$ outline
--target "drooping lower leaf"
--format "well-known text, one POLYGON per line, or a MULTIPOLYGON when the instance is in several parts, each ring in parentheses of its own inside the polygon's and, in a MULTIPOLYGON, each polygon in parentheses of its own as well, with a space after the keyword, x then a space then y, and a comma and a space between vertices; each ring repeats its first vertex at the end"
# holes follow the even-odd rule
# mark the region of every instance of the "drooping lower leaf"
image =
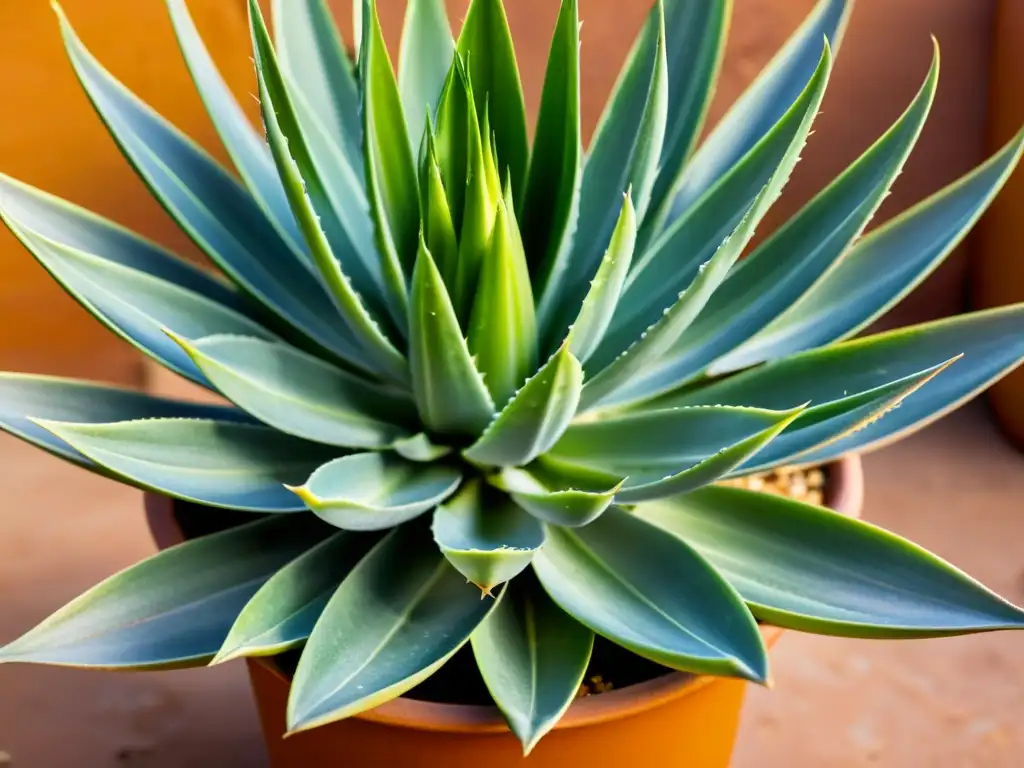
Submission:
POLYGON ((340 458, 326 464, 315 471, 303 485, 292 489, 313 512, 326 521, 342 529, 354 531, 383 530, 415 518, 442 502, 457 489, 462 478, 461 472, 453 466, 409 461, 397 456, 381 453, 360 453, 340 458))
POLYGON ((204 665, 219 650, 235 619, 251 597, 281 567, 322 540, 331 530, 311 515, 265 519, 179 544, 133 565, 103 581, 0 650, 0 663, 16 662, 113 669, 156 669, 204 665))
POLYGON ((371 534, 348 532, 337 532, 286 564, 270 577, 248 601, 238 615, 211 664, 221 663, 240 657, 268 656, 282 653, 302 643, 308 638, 328 601, 343 580, 380 538, 371 534))
POLYGON ((528 572, 509 585, 507 594, 470 637, 477 665, 489 691, 527 755, 538 742, 559 720, 576 697, 591 657, 594 634, 563 611, 550 598, 528 572))
POLYGON ((476 481, 469 482, 452 498, 436 508, 433 515, 432 528, 435 542, 448 561, 471 583, 488 595, 498 586, 514 578, 525 569, 544 542, 544 530, 542 524, 506 496, 476 481))
POLYGON ((534 568, 546 592, 564 611, 597 633, 639 655, 674 669, 724 676, 736 676, 760 682, 767 680, 767 654, 756 623, 737 593, 694 549, 675 537, 614 506, 590 525, 573 529, 550 527, 544 548, 534 557, 534 568))
POLYGON ((485 598, 452 567, 431 542, 429 527, 417 521, 392 531, 349 574, 327 604, 306 645, 294 677, 287 708, 287 726, 290 732, 305 730, 370 709, 396 697, 431 675, 466 642, 498 601, 485 598))
POLYGON ((121 480, 177 498, 212 506, 259 512, 295 512, 305 507, 284 485, 299 483, 319 466, 338 455, 341 450, 298 439, 267 427, 210 419, 158 418, 98 424, 83 424, 33 419, 37 424, 121 480))
POLYGON ((560 462, 546 457, 524 468, 505 467, 500 474, 489 478, 489 482, 506 492, 518 505, 543 522, 558 526, 579 527, 591 523, 611 505, 623 482, 621 478, 612 474, 560 462))
POLYGON ((856 637, 891 638, 932 637, 988 630, 1024 627, 1024 613, 933 554, 887 531, 823 508, 772 495, 730 488, 706 488, 683 497, 640 505, 635 514, 679 537, 700 552, 739 591, 757 617, 773 624, 802 631, 856 637))

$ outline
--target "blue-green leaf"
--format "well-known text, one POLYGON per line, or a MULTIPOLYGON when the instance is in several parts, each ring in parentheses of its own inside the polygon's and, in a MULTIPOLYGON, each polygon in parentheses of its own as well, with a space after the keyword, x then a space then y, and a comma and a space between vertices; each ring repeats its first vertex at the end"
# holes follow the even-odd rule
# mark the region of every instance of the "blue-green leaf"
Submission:
POLYGON ((548 528, 547 541, 532 563, 545 590, 564 611, 586 626, 636 654, 673 669, 723 676, 737 676, 763 683, 768 677, 767 654, 755 621, 736 592, 690 545, 614 506, 585 528, 548 528))
POLYGON ((543 522, 558 526, 579 527, 591 523, 610 506, 623 484, 623 479, 608 473, 544 458, 524 468, 505 467, 500 474, 487 478, 491 484, 507 492, 518 505, 543 522))
POLYGON ((102 68, 80 42, 62 12, 58 10, 65 46, 78 78, 115 141, 152 192, 180 226, 227 275, 283 322, 319 347, 339 356, 350 350, 352 341, 344 326, 336 321, 331 301, 309 270, 297 266, 294 255, 256 201, 197 145, 153 111, 102 68))
POLYGON ((49 431, 36 424, 33 419, 84 424, 162 418, 210 419, 223 422, 253 423, 251 417, 236 408, 154 397, 140 392, 88 381, 36 375, 0 372, 0 429, 5 431, 61 458, 97 471, 102 471, 94 462, 49 431))
POLYGON ((457 489, 461 481, 461 472, 452 466, 414 462, 389 454, 362 453, 343 457, 330 462, 317 469, 302 486, 291 488, 314 513, 331 524, 343 529, 356 531, 381 530, 398 525, 422 514, 443 501, 457 489))
POLYGON ((436 544, 452 566, 483 592, 489 596, 495 587, 511 580, 526 568, 544 541, 544 529, 542 524, 506 496, 476 481, 472 481, 464 486, 453 498, 437 507, 433 513, 432 530, 436 544))
POLYGON ((265 519, 173 546, 112 576, 69 603, 20 638, 0 649, 0 661, 125 670, 171 668, 203 665, 216 654, 238 614, 257 590, 282 566, 323 539, 331 530, 310 515, 265 519))
POLYGON ((192 341, 174 334, 175 340, 218 391, 247 412, 261 421, 284 432, 316 442, 354 448, 385 448, 412 431, 403 425, 415 423, 415 408, 408 397, 381 384, 371 384, 290 346, 241 336, 211 336, 192 341))
POLYGON ((740 593, 756 616, 774 625, 823 634, 875 638, 935 637, 988 630, 1024 628, 1024 613, 933 554, 889 532, 832 511, 773 495, 728 488, 706 488, 686 496, 638 506, 636 514, 694 546, 740 593))
POLYGON ((412 0, 407 5, 398 60, 398 83, 407 130, 413 149, 417 147, 425 128, 424 118, 426 114, 434 115, 454 55, 454 42, 443 0, 412 0))
POLYGON ((566 276, 579 209, 582 156, 580 117, 579 25, 578 0, 562 0, 549 54, 520 219, 536 295, 542 308, 550 302, 548 295, 556 296, 566 276))
POLYGON ((439 669, 465 642, 498 601, 480 598, 479 590, 465 581, 432 544, 428 527, 417 522, 403 526, 390 533, 351 572, 332 597, 307 642, 297 668, 287 706, 287 726, 291 732, 305 730, 368 710, 404 693, 439 669))
POLYGON ((527 755, 542 737, 551 730, 575 699, 590 660, 594 638, 593 633, 561 610, 527 573, 508 586, 508 593, 471 636, 471 644, 478 667, 489 691, 527 755))
POLYGON ((411 461, 431 463, 451 453, 453 449, 449 446, 435 443, 423 432, 395 441, 391 448, 397 454, 411 461))
POLYGON ((478 435, 493 418, 494 404, 470 354, 442 278, 422 239, 413 280, 410 308, 410 325, 411 333, 409 355, 414 396, 421 417, 426 427, 443 434, 465 434, 478 435))
POLYGON ((860 240, 813 286, 774 321, 742 345, 710 366, 709 373, 716 375, 817 347, 852 336, 875 320, 904 297, 945 260, 985 211, 1016 167, 1024 150, 1023 130, 986 162, 935 194, 876 229, 860 240))
POLYGON ((558 440, 575 414, 582 385, 582 369, 567 347, 563 346, 512 398, 475 443, 463 452, 467 459, 478 464, 497 466, 526 464, 545 452, 558 440))
POLYGON ((339 450, 298 439, 269 428, 230 421, 174 417, 96 424, 81 424, 37 419, 33 421, 123 481, 177 498, 212 506, 259 512, 295 512, 305 507, 284 485, 298 484, 317 467, 339 454, 339 450))
POLYGON ((239 613, 211 664, 223 663, 234 658, 277 655, 298 646, 308 638, 330 597, 348 574, 379 539, 372 534, 337 532, 279 569, 252 597, 239 613))

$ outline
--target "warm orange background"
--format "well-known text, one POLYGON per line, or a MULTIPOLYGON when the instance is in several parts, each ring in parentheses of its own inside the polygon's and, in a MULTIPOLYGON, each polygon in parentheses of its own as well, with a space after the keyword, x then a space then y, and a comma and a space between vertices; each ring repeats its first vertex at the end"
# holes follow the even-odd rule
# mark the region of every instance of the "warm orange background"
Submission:
MULTIPOLYGON (((954 179, 985 157, 986 92, 995 0, 858 0, 814 138, 772 220, 778 222, 857 156, 903 110, 925 74, 931 52, 929 34, 934 32, 943 48, 941 86, 931 118, 916 151, 878 221, 954 179)), ((49 0, 0 2, 0 66, 4 115, 0 127, 0 170, 93 209, 192 256, 194 251, 133 175, 92 112, 65 59, 49 0)), ((0 233, 0 367, 134 381, 138 374, 138 357, 70 301, 5 230, 0 233)), ((84 41, 111 71, 166 116, 224 158, 179 56, 162 0, 65 0, 63 6, 84 41)), ((712 114, 714 120, 752 78, 813 5, 813 0, 736 0, 726 62, 712 114)), ((584 126, 589 135, 649 3, 581 0, 584 126)), ((255 119, 244 0, 191 0, 190 8, 225 75, 255 119)), ((557 0, 515 0, 507 3, 531 114, 535 113, 557 0)), ((966 254, 961 252, 894 314, 898 320, 954 311, 961 306, 966 254)), ((396 46, 404 2, 379 0, 382 21, 391 44, 396 46)), ((459 23, 469 0, 448 0, 453 25, 459 23)), ((347 32, 350 0, 332 0, 347 32)))

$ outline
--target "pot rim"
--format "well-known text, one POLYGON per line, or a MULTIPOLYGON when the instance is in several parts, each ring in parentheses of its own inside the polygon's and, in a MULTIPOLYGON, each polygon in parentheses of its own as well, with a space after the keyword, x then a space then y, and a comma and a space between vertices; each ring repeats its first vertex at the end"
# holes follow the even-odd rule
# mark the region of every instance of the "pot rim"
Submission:
MULTIPOLYGON (((672 672, 657 678, 600 694, 577 698, 554 727, 559 730, 593 725, 638 714, 696 692, 723 678, 679 672, 672 672)), ((400 697, 353 717, 377 724, 440 732, 498 733, 509 731, 506 722, 497 706, 436 703, 400 697)), ((826 464, 830 477, 826 504, 833 510, 852 517, 859 517, 863 503, 864 483, 862 463, 858 455, 846 455, 826 464)), ((183 537, 173 516, 171 499, 147 492, 145 496, 146 517, 153 537, 160 549, 179 543, 183 537)), ((290 681, 268 658, 247 659, 249 664, 258 664, 288 685, 290 681)), ((761 634, 767 646, 772 647, 785 630, 762 623, 761 634)))

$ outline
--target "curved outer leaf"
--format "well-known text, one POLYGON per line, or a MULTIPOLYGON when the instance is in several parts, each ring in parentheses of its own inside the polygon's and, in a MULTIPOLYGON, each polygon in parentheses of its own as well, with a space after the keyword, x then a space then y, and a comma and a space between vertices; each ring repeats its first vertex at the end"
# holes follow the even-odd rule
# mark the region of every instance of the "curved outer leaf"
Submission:
POLYGON ((792 411, 726 406, 701 406, 689 408, 671 408, 633 413, 613 414, 599 420, 573 423, 549 454, 552 458, 617 474, 630 475, 626 488, 649 480, 661 480, 667 472, 674 473, 697 464, 722 450, 760 434, 765 430, 792 418, 792 411))
POLYGON ((574 305, 582 298, 597 268, 601 253, 607 248, 620 212, 619 197, 625 190, 632 190, 638 220, 643 221, 657 174, 667 127, 669 100, 669 78, 664 1, 659 0, 652 10, 646 26, 640 35, 641 52, 634 46, 633 57, 642 56, 644 60, 632 59, 624 71, 627 83, 620 76, 619 87, 628 90, 644 88, 646 94, 641 113, 635 116, 630 109, 632 94, 615 94, 623 103, 621 107, 611 100, 594 137, 582 174, 578 230, 574 239, 570 270, 573 288, 569 290, 569 301, 574 305), (643 45, 644 38, 653 36, 654 44, 643 45))
POLYGON ((258 201, 269 218, 302 261, 312 268, 312 263, 286 197, 271 156, 262 136, 258 134, 225 82, 198 32, 184 0, 165 0, 178 44, 195 86, 229 156, 249 190, 258 201))
POLYGON ((538 549, 543 545, 545 536, 543 525, 503 494, 480 485, 480 481, 473 481, 464 486, 455 497, 435 509, 432 520, 432 530, 436 544, 452 566, 487 595, 497 586, 513 579, 527 567, 538 549))
POLYGON ((223 422, 251 423, 251 418, 245 413, 232 407, 195 403, 155 397, 132 390, 86 381, 56 377, 0 372, 0 429, 61 458, 93 470, 103 472, 94 462, 49 431, 36 424, 33 419, 84 424, 129 420, 164 418, 210 419, 223 422))
POLYGON ((491 484, 507 492, 517 504, 539 520, 557 526, 578 527, 591 523, 610 506, 623 484, 621 479, 612 475, 543 458, 525 469, 506 466, 499 475, 488 478, 491 484))
POLYGON ((821 279, 774 321, 742 345, 710 366, 709 374, 716 375, 821 346, 853 335, 874 321, 906 295, 943 262, 983 213, 1016 167, 1024 150, 1024 130, 983 164, 922 202, 871 232, 854 245, 821 279))
POLYGON ((69 294, 106 327, 141 351, 175 372, 203 386, 210 385, 192 362, 160 329, 169 326, 185 334, 240 333, 268 339, 277 338, 251 319, 202 295, 153 275, 86 252, 76 250, 23 229, 6 213, 0 199, 0 216, 14 235, 61 286, 69 294))
MULTIPOLYGON (((676 221, 633 265, 609 331, 588 367, 600 370, 636 341, 648 327, 661 321, 665 310, 678 302, 680 291, 694 292, 691 287, 708 260, 718 257, 716 264, 725 266, 737 247, 745 245, 759 222, 785 186, 805 144, 828 82, 832 65, 831 52, 826 42, 823 46, 818 68, 804 90, 762 140, 684 217, 676 221)), ((703 290, 717 286, 723 278, 717 275, 703 290)))
POLYGON ((665 362, 641 385, 644 393, 667 389, 689 379, 743 342, 791 306, 843 252, 860 233, 883 200, 914 145, 928 115, 938 81, 938 50, 935 46, 932 67, 918 95, 896 123, 850 167, 735 268, 685 338, 680 338, 665 362))
POLYGON ((529 151, 525 105, 513 43, 503 5, 500 0, 471 0, 458 40, 458 50, 468 70, 473 88, 475 102, 481 110, 485 104, 489 111, 495 136, 498 166, 502 173, 508 172, 513 191, 513 198, 517 203, 521 201, 527 178, 529 151))
POLYGON ((432 544, 428 527, 414 522, 394 530, 374 548, 346 578, 330 600, 307 643, 296 670, 287 707, 287 726, 291 732, 305 730, 370 709, 398 696, 430 676, 461 647, 498 601, 480 599, 479 590, 467 583, 432 544))
POLYGON ((340 528, 355 531, 380 530, 390 528, 417 517, 443 501, 457 489, 463 477, 458 469, 450 466, 412 462, 390 454, 362 453, 343 457, 330 462, 317 469, 301 487, 291 488, 317 516, 340 528))
POLYGON ((692 544, 741 594, 756 616, 777 626, 824 634, 874 638, 935 637, 987 630, 1024 628, 1024 613, 933 554, 889 532, 832 511, 777 496, 729 488, 706 488, 684 497, 639 506, 635 514, 692 544))
POLYGON ((822 463, 850 451, 874 449, 927 425, 980 392, 1024 361, 1024 304, 961 315, 865 337, 791 356, 687 392, 681 392, 656 401, 659 407, 738 402, 761 407, 773 407, 798 400, 826 403, 843 397, 850 392, 864 392, 937 365, 965 352, 957 366, 956 375, 941 376, 907 398, 901 406, 883 418, 844 438, 800 457, 801 463, 822 463))
POLYGON ((526 464, 549 449, 563 433, 575 414, 582 385, 582 369, 565 344, 561 349, 517 392, 475 443, 462 453, 467 459, 478 464, 497 466, 526 464))
MULTIPOLYGON (((309 105, 316 105, 316 116, 324 123, 325 133, 344 155, 348 166, 362 183, 363 159, 360 95, 353 64, 346 53, 334 19, 325 0, 271 0, 277 54, 290 86, 293 82, 301 101, 309 105)), ((354 27, 357 56, 362 24, 359 20, 354 27)), ((361 11, 362 0, 353 0, 354 11, 361 11)))
POLYGON ((566 273, 579 211, 581 168, 579 37, 578 0, 562 0, 549 54, 530 163, 520 216, 526 252, 530 261, 530 270, 535 279, 534 292, 539 298, 539 315, 544 318, 559 290, 566 273))
POLYGON ((718 123, 677 177, 662 209, 650 217, 641 234, 641 244, 649 243, 654 236, 693 207, 735 164, 767 134, 811 79, 818 63, 823 38, 827 38, 832 50, 838 51, 853 4, 852 0, 819 0, 812 12, 718 123))
POLYGON ((295 512, 305 507, 283 484, 297 482, 322 464, 338 454, 338 450, 301 440, 265 427, 208 419, 161 418, 98 424, 80 424, 32 419, 36 423, 123 481, 177 498, 212 506, 259 512, 295 512))
POLYGON ((258 588, 282 566, 323 539, 330 529, 311 516, 263 519, 219 533, 204 536, 165 550, 113 575, 68 604, 26 634, 0 650, 0 661, 114 669, 154 669, 204 665, 220 648, 236 616, 258 588))
POLYGON ((508 593, 471 636, 471 643, 477 665, 489 691, 527 755, 543 736, 557 723, 576 697, 590 660, 594 638, 591 631, 571 618, 552 601, 534 579, 524 575, 508 586, 508 593))
MULTIPOLYGON (((576 317, 569 329, 567 337, 572 353, 584 364, 598 347, 610 324, 623 289, 635 249, 637 229, 636 215, 631 198, 631 191, 627 190, 616 226, 604 256, 576 317)), ((571 302, 566 302, 566 306, 572 306, 571 302)))
POLYGON ((514 213, 499 199, 488 250, 484 257, 475 291, 468 333, 468 345, 491 396, 495 403, 507 402, 537 369, 538 338, 531 281, 514 213))
POLYGON ((191 238, 227 275, 283 322, 319 347, 342 357, 353 345, 343 326, 332 319, 336 315, 329 299, 313 275, 304 269, 297 270, 288 247, 255 200, 243 188, 192 141, 149 108, 99 65, 78 39, 62 11, 58 10, 65 46, 79 80, 114 140, 153 194, 191 238))
POLYGON ((407 6, 402 33, 398 67, 398 84, 403 112, 412 149, 416 149, 425 129, 424 114, 433 116, 454 55, 454 42, 443 0, 412 0, 407 6))
POLYGON ((586 626, 636 654, 673 669, 723 676, 736 676, 764 683, 768 676, 767 654, 756 623, 735 590, 688 544, 614 506, 588 526, 574 529, 550 527, 545 545, 532 562, 546 593, 565 611, 586 626))
MULTIPOLYGON (((383 333, 363 305, 332 248, 321 225, 320 213, 313 203, 311 195, 322 198, 323 191, 276 64, 269 37, 256 0, 250 0, 250 15, 262 111, 269 141, 290 201, 308 244, 322 280, 328 289, 335 307, 361 349, 348 354, 348 362, 372 373, 380 373, 392 380, 402 383, 408 381, 408 364, 383 333)), ((404 307, 392 310, 405 320, 404 307)), ((354 266, 356 260, 349 258, 346 263, 354 266)))
POLYGON ((284 565, 263 584, 238 614, 211 665, 242 657, 277 655, 297 646, 308 638, 330 597, 348 574, 380 538, 374 535, 348 532, 338 532, 284 565))
POLYGON ((20 229, 73 250, 100 256, 108 261, 151 275, 203 296, 239 313, 246 314, 253 310, 252 304, 217 275, 195 266, 158 245, 117 224, 69 202, 0 173, 0 212, 5 222, 14 222, 20 229))
POLYGON ((442 278, 422 239, 413 278, 409 325, 412 332, 409 353, 414 397, 421 417, 427 427, 442 434, 459 433, 477 435, 484 429, 494 416, 494 404, 470 354, 442 278))
POLYGON ((363 39, 360 56, 365 168, 369 198, 376 228, 378 250, 384 263, 384 276, 391 293, 391 302, 404 311, 407 298, 406 280, 414 265, 420 221, 418 182, 413 154, 402 113, 401 99, 378 19, 375 0, 364 0, 363 39))
POLYGON ((408 398, 379 384, 371 384, 289 346, 246 337, 220 335, 190 341, 179 336, 173 336, 206 377, 224 396, 261 421, 286 433, 316 442, 354 448, 383 448, 412 433, 403 424, 415 423, 415 410, 408 398))
POLYGON ((775 424, 750 437, 729 445, 713 455, 674 475, 653 481, 627 482, 624 488, 614 495, 617 503, 634 503, 688 493, 722 478, 760 452, 797 419, 804 411, 802 407, 794 410, 775 424))

